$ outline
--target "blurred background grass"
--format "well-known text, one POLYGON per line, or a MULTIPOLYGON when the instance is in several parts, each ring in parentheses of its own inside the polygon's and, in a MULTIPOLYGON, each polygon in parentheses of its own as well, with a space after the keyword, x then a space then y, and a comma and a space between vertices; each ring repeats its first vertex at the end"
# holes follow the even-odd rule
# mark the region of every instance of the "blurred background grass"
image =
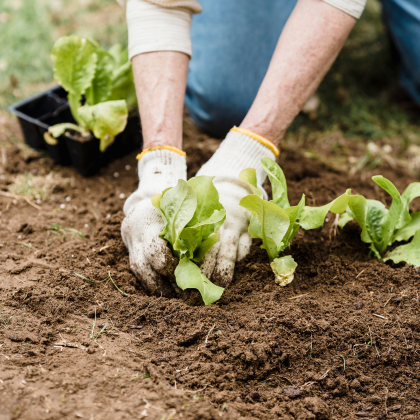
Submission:
MULTIPOLYGON (((312 143, 312 148, 317 144, 310 139, 325 138, 326 134, 339 132, 348 139, 357 139, 363 142, 379 139, 388 144, 397 145, 398 151, 405 150, 408 144, 420 144, 420 112, 398 85, 398 75, 382 21, 380 3, 376 0, 369 0, 365 12, 357 24, 339 57, 317 91, 321 104, 316 112, 309 115, 299 115, 289 131, 289 135, 303 137, 312 143)), ((52 64, 49 57, 54 41, 60 36, 74 33, 91 36, 106 47, 118 42, 126 45, 127 32, 123 8, 114 0, 2 0, 0 4, 0 110, 6 110, 9 105, 54 83, 52 76, 52 64)), ((334 152, 341 147, 339 142, 331 142, 331 147, 334 152)))
POLYGON ((53 82, 52 63, 50 59, 50 53, 54 43, 60 36, 75 33, 92 37, 104 46, 108 47, 116 43, 127 44, 127 32, 124 9, 114 0, 1 0, 0 5, 0 107, 4 110, 15 101, 42 90, 53 82))

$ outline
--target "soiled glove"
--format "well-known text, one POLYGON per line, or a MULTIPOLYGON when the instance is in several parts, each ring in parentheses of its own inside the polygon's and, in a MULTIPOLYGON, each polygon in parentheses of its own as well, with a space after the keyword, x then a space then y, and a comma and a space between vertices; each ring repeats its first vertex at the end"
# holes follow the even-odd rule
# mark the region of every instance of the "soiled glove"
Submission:
POLYGON ((243 258, 250 252, 251 238, 248 232, 250 213, 239 205, 239 201, 245 196, 251 193, 246 184, 238 179, 239 174, 242 170, 251 167, 256 169, 258 186, 267 197, 262 185, 267 177, 260 161, 264 156, 275 160, 274 150, 278 154, 277 149, 268 141, 246 130, 234 128, 227 136, 210 160, 198 171, 197 175, 215 176, 214 184, 218 191, 220 200, 227 213, 226 219, 220 230, 220 240, 213 247, 206 256, 201 267, 203 274, 222 287, 228 286, 233 278, 235 263, 243 258))
POLYGON ((138 163, 138 170, 140 182, 138 188, 126 201, 124 207, 125 218, 122 224, 121 232, 123 240, 129 251, 130 265, 132 271, 149 293, 169 296, 177 289, 173 273, 178 261, 172 255, 165 241, 158 236, 164 227, 164 222, 159 212, 151 203, 151 197, 155 194, 161 193, 164 189, 175 186, 180 178, 186 181, 186 158, 176 152, 167 150, 154 150, 146 153, 138 163))

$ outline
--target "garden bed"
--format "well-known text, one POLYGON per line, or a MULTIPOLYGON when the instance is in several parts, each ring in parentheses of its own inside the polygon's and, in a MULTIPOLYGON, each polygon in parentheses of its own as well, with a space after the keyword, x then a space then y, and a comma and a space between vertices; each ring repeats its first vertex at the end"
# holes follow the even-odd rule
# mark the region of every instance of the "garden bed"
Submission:
MULTIPOLYGON (((334 229, 334 215, 330 214, 323 229, 299 233, 290 250, 298 264, 294 282, 285 288, 277 287, 265 252, 254 241, 251 254, 237 265, 233 282, 217 304, 203 307, 196 292, 185 292, 180 299, 146 296, 129 270, 128 254, 120 236, 123 200, 138 186, 135 157, 133 153, 101 169, 97 176, 85 179, 69 168, 61 170, 61 176, 72 181, 57 188, 38 210, 23 200, 0 196, 0 419, 57 419, 68 418, 105 419, 161 418, 184 419, 354 419, 359 418, 420 419, 420 328, 419 271, 411 266, 386 264, 368 256, 366 244, 360 242, 360 229, 352 222, 342 232, 334 229), (97 282, 110 276, 127 297, 120 293, 109 279, 104 283, 92 284, 77 276, 75 272, 97 282), (79 230, 83 237, 68 228, 79 230)), ((309 205, 322 205, 348 189, 382 201, 389 198, 370 180, 371 174, 365 173, 349 176, 286 149, 278 160, 289 182, 289 199, 295 204, 304 192, 309 205)), ((219 142, 187 129, 186 147, 190 177, 211 156, 219 142)), ((0 189, 6 191, 17 168, 46 173, 50 167, 39 157, 28 158, 12 147, 6 150, 5 172, 0 178, 0 189)), ((375 171, 391 179, 401 191, 416 179, 399 169, 380 168, 375 171)))

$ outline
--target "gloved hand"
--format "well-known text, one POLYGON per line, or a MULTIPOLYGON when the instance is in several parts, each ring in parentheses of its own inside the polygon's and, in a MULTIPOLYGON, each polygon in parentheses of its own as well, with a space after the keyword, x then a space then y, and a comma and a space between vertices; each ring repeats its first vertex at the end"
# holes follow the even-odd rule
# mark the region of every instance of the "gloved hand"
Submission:
POLYGON ((203 274, 220 286, 227 287, 232 280, 236 261, 242 259, 250 252, 251 238, 248 231, 250 212, 239 205, 239 201, 251 192, 246 184, 238 179, 239 174, 242 170, 251 167, 256 169, 258 186, 268 198, 262 186, 266 178, 266 174, 260 161, 264 157, 268 157, 274 160, 278 152, 277 148, 269 141, 247 130, 235 127, 230 131, 225 139, 209 161, 198 171, 197 175, 215 176, 214 184, 219 193, 219 198, 227 213, 226 219, 219 232, 220 239, 207 254, 201 266, 203 274))
POLYGON ((123 210, 126 216, 123 221, 121 229, 122 238, 129 251, 130 267, 148 293, 170 296, 177 288, 173 273, 178 262, 173 256, 165 241, 158 236, 164 227, 164 222, 160 213, 151 203, 151 197, 156 194, 161 193, 164 189, 175 186, 180 178, 186 181, 186 159, 184 153, 174 148, 175 151, 161 149, 149 151, 142 156, 138 164, 138 172, 140 181, 138 189, 126 200, 123 210))

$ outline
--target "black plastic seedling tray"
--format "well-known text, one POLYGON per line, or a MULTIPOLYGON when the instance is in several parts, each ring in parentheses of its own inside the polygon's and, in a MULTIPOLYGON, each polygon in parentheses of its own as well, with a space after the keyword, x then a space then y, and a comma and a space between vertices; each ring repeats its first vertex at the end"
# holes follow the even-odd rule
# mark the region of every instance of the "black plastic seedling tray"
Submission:
POLYGON ((142 146, 142 138, 140 122, 138 113, 133 113, 129 115, 125 130, 116 137, 114 143, 108 147, 104 153, 99 151, 99 140, 93 136, 89 139, 83 142, 75 139, 73 135, 65 134, 59 137, 57 145, 48 144, 44 139, 44 134, 50 126, 60 123, 68 122, 75 123, 68 104, 66 92, 60 85, 16 103, 9 107, 9 110, 17 116, 26 142, 31 148, 47 150, 51 157, 58 163, 62 165, 73 165, 82 175, 87 176, 95 174, 100 168, 108 164, 112 159, 119 158, 142 146))

